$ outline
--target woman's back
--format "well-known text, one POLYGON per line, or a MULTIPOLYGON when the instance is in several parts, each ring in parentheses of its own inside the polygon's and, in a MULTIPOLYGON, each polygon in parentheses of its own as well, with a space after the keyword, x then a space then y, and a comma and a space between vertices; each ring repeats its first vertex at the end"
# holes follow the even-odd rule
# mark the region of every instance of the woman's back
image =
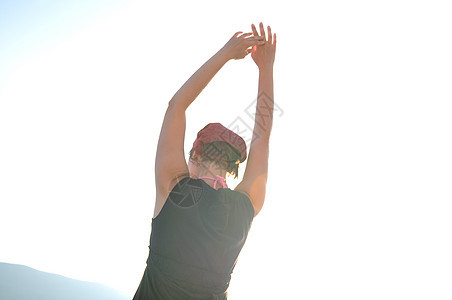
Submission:
POLYGON ((150 251, 144 276, 133 300, 143 299, 226 299, 226 292, 229 285, 230 275, 234 268, 239 254, 246 240, 254 215, 254 210, 249 198, 242 193, 225 188, 214 189, 201 179, 193 179, 188 176, 175 185, 158 216, 152 220, 152 231, 150 243, 150 251))

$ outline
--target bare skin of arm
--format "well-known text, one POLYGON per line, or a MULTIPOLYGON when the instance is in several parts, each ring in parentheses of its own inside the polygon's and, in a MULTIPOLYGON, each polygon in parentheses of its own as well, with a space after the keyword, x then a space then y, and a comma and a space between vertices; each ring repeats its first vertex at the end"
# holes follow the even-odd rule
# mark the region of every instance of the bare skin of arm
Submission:
MULTIPOLYGON (((275 57, 276 43, 276 35, 272 35, 270 26, 267 27, 268 34, 266 38, 263 24, 260 22, 260 35, 266 39, 265 45, 260 45, 253 47, 252 57, 259 69, 258 98, 257 97, 255 120, 252 143, 250 147, 247 166, 242 181, 235 189, 248 195, 253 205, 256 216, 261 210, 265 201, 266 187, 268 172, 269 143, 272 126, 273 118, 274 97, 273 92, 273 66, 275 57)), ((252 29, 255 36, 259 35, 253 23, 252 29)))
POLYGON ((186 122, 185 115, 186 110, 207 85, 219 70, 223 67, 225 63, 232 59, 242 59, 252 51, 252 47, 259 44, 263 44, 263 38, 259 36, 252 36, 252 33, 248 33, 236 32, 226 44, 194 73, 175 94, 169 102, 164 118, 158 142, 155 164, 155 172, 156 200, 154 212, 154 218, 158 215, 174 185, 181 179, 189 175, 188 169, 184 154, 184 142, 186 122))

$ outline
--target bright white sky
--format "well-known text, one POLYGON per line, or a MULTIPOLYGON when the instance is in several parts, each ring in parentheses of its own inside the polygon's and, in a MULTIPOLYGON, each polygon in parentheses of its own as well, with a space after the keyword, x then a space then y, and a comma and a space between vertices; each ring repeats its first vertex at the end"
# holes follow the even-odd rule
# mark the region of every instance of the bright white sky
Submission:
MULTIPOLYGON (((106 284, 133 295, 145 269, 154 203, 154 161, 157 139, 167 102, 188 77, 224 44, 236 30, 249 31, 251 22, 270 24, 279 37, 275 67, 275 101, 282 110, 276 112, 272 139, 267 201, 261 214, 256 218, 233 275, 229 299, 451 299, 452 274, 452 208, 452 120, 452 68, 451 17, 445 1, 227 1, 36 1, 1 1, 0 12, 0 261, 21 264, 74 278, 106 284)), ((254 124, 245 111, 257 95, 257 69, 249 56, 243 61, 231 61, 222 69, 187 112, 186 152, 188 152, 198 130, 210 121, 229 125, 239 116, 247 125, 254 124)))

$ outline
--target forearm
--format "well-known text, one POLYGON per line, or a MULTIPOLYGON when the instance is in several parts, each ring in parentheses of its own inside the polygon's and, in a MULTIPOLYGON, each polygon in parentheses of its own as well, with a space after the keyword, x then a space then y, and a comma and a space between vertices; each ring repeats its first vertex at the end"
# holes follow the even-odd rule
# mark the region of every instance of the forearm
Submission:
POLYGON ((181 108, 185 111, 188 107, 197 97, 207 85, 216 74, 224 65, 229 59, 226 55, 222 48, 217 52, 193 74, 176 93, 171 100, 170 103, 177 107, 181 108))
POLYGON ((274 103, 273 82, 273 66, 265 68, 261 68, 259 71, 258 96, 256 106, 255 122, 253 136, 254 134, 254 139, 258 139, 268 141, 271 132, 273 120, 274 103))

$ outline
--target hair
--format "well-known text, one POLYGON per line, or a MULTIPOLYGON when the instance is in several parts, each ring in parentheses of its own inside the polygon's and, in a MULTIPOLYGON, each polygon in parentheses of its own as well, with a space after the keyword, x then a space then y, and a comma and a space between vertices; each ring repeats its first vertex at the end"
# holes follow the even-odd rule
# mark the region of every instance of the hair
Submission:
MULTIPOLYGON (((241 157, 240 152, 228 143, 223 141, 214 141, 214 142, 203 144, 201 153, 196 153, 199 162, 214 162, 219 167, 225 170, 236 178, 238 177, 238 169, 241 157)), ((193 148, 189 151, 190 159, 193 159, 195 152, 193 148)))

